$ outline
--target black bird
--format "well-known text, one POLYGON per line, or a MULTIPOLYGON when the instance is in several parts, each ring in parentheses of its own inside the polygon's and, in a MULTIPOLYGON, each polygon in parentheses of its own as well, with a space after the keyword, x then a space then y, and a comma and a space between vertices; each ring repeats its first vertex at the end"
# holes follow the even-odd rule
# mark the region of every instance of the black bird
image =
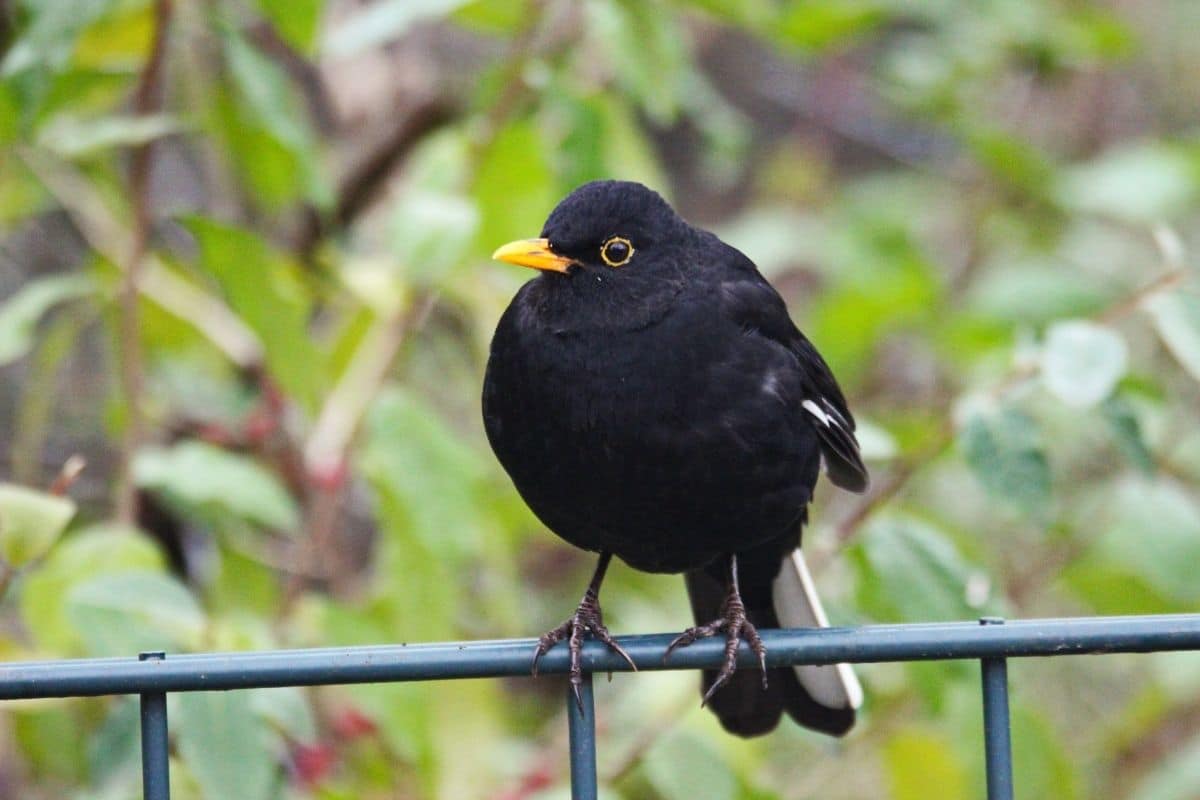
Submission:
POLYGON ((840 736, 852 726, 862 692, 847 665, 765 669, 765 650, 755 628, 827 624, 797 547, 821 464, 835 485, 862 492, 868 483, 846 401, 824 360, 791 320, 781 297, 743 253, 681 219, 656 192, 632 182, 598 181, 577 188, 552 211, 539 238, 503 245, 492 258, 542 271, 521 288, 497 324, 483 388, 483 416, 490 444, 527 504, 552 531, 577 546, 601 554, 593 578, 574 616, 540 638, 533 664, 558 641, 569 641, 572 680, 578 697, 581 640, 587 631, 629 660, 603 624, 597 593, 612 555, 641 571, 684 574, 697 624, 678 637, 667 651, 721 633, 728 643, 723 667, 703 674, 702 696, 728 730, 747 737, 772 730, 784 711, 805 726, 840 736), (735 672, 735 652, 743 639, 757 653, 764 672, 735 672))

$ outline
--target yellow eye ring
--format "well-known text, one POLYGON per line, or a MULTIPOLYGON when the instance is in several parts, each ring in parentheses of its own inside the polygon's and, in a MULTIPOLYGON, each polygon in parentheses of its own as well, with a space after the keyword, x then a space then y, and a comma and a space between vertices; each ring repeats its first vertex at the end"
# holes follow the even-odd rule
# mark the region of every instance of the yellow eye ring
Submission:
POLYGON ((606 264, 612 267, 619 267, 628 263, 633 256, 635 251, 630 241, 624 237, 612 236, 604 242, 600 250, 601 257, 606 264))

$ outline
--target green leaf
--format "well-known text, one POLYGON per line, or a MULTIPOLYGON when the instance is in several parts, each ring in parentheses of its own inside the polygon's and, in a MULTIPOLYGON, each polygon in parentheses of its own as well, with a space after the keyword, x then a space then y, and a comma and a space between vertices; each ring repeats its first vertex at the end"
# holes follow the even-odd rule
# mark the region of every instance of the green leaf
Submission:
POLYGON ((499 132, 481 157, 473 190, 481 216, 481 222, 478 233, 479 249, 489 253, 502 244, 517 239, 535 237, 557 199, 554 194, 552 177, 545 160, 545 151, 538 131, 529 119, 520 119, 512 122, 499 132))
POLYGON ((1013 408, 1006 408, 998 412, 974 415, 970 418, 959 435, 959 444, 972 471, 991 495, 1030 514, 1045 510, 1051 495, 1051 474, 1035 421, 1027 415, 1013 408))
POLYGON ((324 0, 258 0, 258 4, 262 12, 272 23, 283 39, 303 54, 311 54, 314 48, 314 42, 325 4, 324 0))
POLYGON ((448 628, 455 624, 455 611, 462 595, 454 589, 455 576, 470 568, 466 559, 486 545, 480 541, 493 523, 481 505, 485 474, 479 454, 461 442, 457 433, 447 427, 436 411, 410 394, 390 389, 381 395, 367 417, 367 446, 360 463, 374 490, 382 537, 378 552, 381 610, 405 636, 418 639, 444 637, 448 628), (397 593, 392 587, 398 576, 403 576, 405 590, 397 593))
POLYGON ((939 798, 969 798, 966 769, 957 754, 953 742, 943 735, 911 726, 900 730, 890 737, 883 748, 891 800, 924 800, 932 796, 931 791, 939 798))
POLYGON ((84 748, 86 737, 81 729, 79 713, 67 705, 11 707, 5 716, 10 716, 14 737, 23 755, 22 763, 27 764, 36 777, 52 783, 81 780, 86 763, 84 748))
POLYGON ((292 155, 308 196, 318 207, 325 208, 332 202, 332 191, 320 169, 321 160, 317 151, 316 137, 307 121, 309 116, 287 75, 279 65, 265 56, 238 35, 232 33, 223 37, 231 78, 242 100, 240 107, 242 114, 258 123, 269 135, 292 155))
POLYGON ((609 62, 623 88, 657 124, 667 125, 676 118, 687 72, 690 68, 684 37, 668 7, 660 3, 623 0, 598 0, 586 4, 589 34, 598 48, 607 53, 609 62))
POLYGON ((114 698, 102 725, 89 736, 88 747, 89 776, 94 784, 102 785, 118 781, 124 784, 132 784, 140 774, 141 760, 139 717, 139 705, 132 697, 114 698))
POLYGON ((261 54, 240 36, 231 35, 225 38, 226 51, 232 76, 247 105, 270 132, 280 141, 297 150, 308 151, 312 144, 311 130, 301 122, 305 117, 298 107, 286 74, 279 66, 261 54))
POLYGON ((930 524, 907 516, 889 515, 872 522, 849 553, 856 567, 858 597, 862 609, 878 620, 901 622, 960 619, 979 616, 980 605, 975 598, 968 598, 968 582, 976 571, 964 558, 952 540, 942 531, 930 524))
POLYGON ((461 264, 474 241, 480 215, 474 201, 461 192, 468 170, 469 146, 466 138, 456 133, 447 133, 433 137, 415 152, 407 171, 409 180, 393 211, 390 237, 393 249, 406 273, 421 284, 435 284, 442 280, 450 269, 461 264))
MULTIPOLYGON (((206 588, 206 599, 209 609, 214 612, 253 613, 266 620, 278 613, 280 596, 284 589, 276 570, 261 561, 238 552, 236 543, 220 549, 218 563, 206 588)), ((243 532, 235 529, 228 532, 225 542, 231 542, 243 532)))
POLYGON ((1008 184, 1033 197, 1041 197, 1049 190, 1054 174, 1053 166, 1045 155, 1028 141, 1000 131, 985 129, 971 131, 966 137, 971 150, 979 161, 995 175, 1008 184))
POLYGON ((22 619, 40 649, 61 654, 76 653, 82 641, 67 616, 66 599, 73 587, 95 577, 108 574, 161 569, 163 565, 162 555, 153 543, 134 529, 111 526, 94 526, 72 534, 51 550, 49 558, 22 580, 20 602, 22 619))
POLYGON ((107 14, 118 0, 55 0, 27 4, 28 20, 21 35, 8 50, 0 64, 0 75, 6 76, 41 67, 58 70, 68 63, 79 34, 92 23, 107 14))
POLYGON ((707 740, 684 731, 678 731, 661 738, 645 754, 643 765, 647 777, 657 794, 666 800, 695 800, 700 797, 709 800, 733 800, 739 796, 736 778, 720 754, 714 750, 707 740))
POLYGON ((234 172, 240 176, 248 195, 269 211, 278 211, 292 207, 308 192, 307 169, 296 154, 262 125, 246 102, 229 91, 217 95, 208 116, 204 120, 209 131, 224 144, 234 172))
POLYGON ((688 0, 687 5, 707 12, 725 21, 758 31, 769 31, 769 26, 777 20, 779 14, 772 0, 688 0))
POLYGON ((283 687, 248 690, 250 706, 255 713, 282 735, 291 740, 309 744, 317 743, 318 739, 317 724, 305 692, 301 687, 288 686, 283 687))
POLYGON ((1012 712, 1011 729, 1016 796, 1026 798, 1054 798, 1058 800, 1072 800, 1079 796, 1079 774, 1065 748, 1063 739, 1043 715, 1023 704, 1018 704, 1012 712))
MULTIPOLYGON (((111 12, 87 27, 77 40, 71 59, 72 70, 59 76, 90 71, 111 73, 124 79, 124 86, 128 88, 128 78, 145 64, 152 49, 156 24, 155 4, 146 0, 118 0, 111 12)), ((74 106, 78 107, 85 87, 77 85, 74 106)))
POLYGON ((1110 526, 1099 541, 1092 556, 1113 568, 1129 571, 1138 576, 1157 592, 1179 604, 1180 610, 1200 604, 1200 582, 1196 582, 1195 565, 1200 564, 1200 508, 1187 490, 1174 482, 1131 477, 1120 482, 1108 495, 1109 503, 1106 516, 1110 526))
POLYGON ((844 44, 849 40, 870 30, 886 19, 885 15, 870 3, 859 0, 800 0, 789 4, 783 18, 768 31, 781 43, 805 50, 820 50, 844 44))
POLYGON ((530 5, 531 0, 508 0, 499 4, 493 0, 468 0, 452 17, 455 22, 467 28, 492 33, 511 33, 528 24, 531 16, 530 5))
POLYGON ((52 276, 31 281, 0 305, 0 366, 10 363, 24 356, 34 344, 37 322, 55 305, 87 295, 93 291, 91 280, 81 275, 69 274, 52 276))
POLYGON ((20 133, 22 124, 22 112, 19 94, 11 81, 0 80, 0 145, 6 145, 16 139, 20 133))
POLYGON ((411 532, 435 552, 447 558, 464 555, 473 549, 479 530, 482 512, 478 501, 485 469, 478 453, 464 444, 458 434, 446 426, 437 411, 413 395, 399 390, 387 390, 378 398, 368 417, 368 440, 362 463, 375 484, 402 507, 411 532))
POLYGON ((1103 414, 1118 447, 1128 460, 1145 475, 1152 475, 1157 469, 1157 465, 1153 454, 1143 436, 1141 423, 1133 407, 1118 395, 1109 398, 1101 406, 1103 414))
POLYGON ((895 438, 887 429, 861 416, 857 420, 855 435, 860 447, 860 454, 865 461, 878 461, 891 459, 897 456, 899 448, 895 438))
POLYGON ((76 510, 75 504, 68 498, 55 496, 12 484, 0 483, 0 553, 9 567, 19 567, 46 553, 63 532, 76 510))
POLYGON ((1182 367, 1194 378, 1200 382, 1200 297, 1183 291, 1152 295, 1143 302, 1143 306, 1150 314, 1159 337, 1182 367))
POLYGON ((1041 378, 1048 391, 1068 406, 1079 408, 1092 408, 1109 396, 1125 372, 1128 358, 1128 350, 1122 337, 1109 327, 1088 320, 1078 319, 1054 323, 1048 330, 1041 356, 1041 378))
POLYGON ((191 217, 183 221, 199 242, 201 266, 218 280, 234 310, 261 338, 265 346, 267 363, 271 374, 289 394, 310 408, 315 406, 318 393, 326 384, 324 358, 315 345, 308 330, 312 301, 311 293, 301 282, 298 266, 251 232, 199 217, 191 217))
POLYGON ((1092 282, 1086 281, 1067 263, 1049 258, 1016 260, 1000 259, 985 268, 982 276, 974 282, 968 296, 970 309, 974 312, 1007 321, 1037 324, 1063 317, 1083 315, 1100 309, 1106 301, 1106 294, 1092 282))
MULTIPOLYGON (((588 177, 612 177, 638 181, 652 187, 666 188, 668 184, 666 177, 633 107, 619 98, 598 95, 597 111, 603 120, 603 137, 605 170, 604 174, 588 177)), ((563 187, 568 191, 575 188, 575 184, 563 187)))
POLYGON ((173 116, 167 114, 119 115, 87 119, 71 116, 61 116, 42 128, 38 137, 39 145, 64 158, 78 158, 116 147, 128 147, 143 144, 179 131, 179 123, 173 116))
POLYGON ((392 236, 396 253, 416 282, 424 284, 436 284, 450 268, 462 262, 473 241, 479 215, 474 203, 460 195, 418 191, 408 192, 396 205, 392 236))
POLYGON ((911 214, 912 198, 904 186, 881 183, 878 187, 880 197, 861 201, 843 217, 832 219, 826 241, 821 243, 820 260, 828 263, 834 285, 816 300, 804 328, 843 383, 853 383, 856 371, 862 371, 886 332, 902 326, 915 326, 932 317, 931 309, 939 307, 941 290, 936 268, 926 257, 916 237, 911 214))
POLYGON ((1086 558, 1073 562, 1064 569, 1060 579, 1066 588, 1097 614, 1117 615, 1128 614, 1158 614, 1190 610, 1172 600, 1157 589, 1144 577, 1126 566, 1095 558, 1086 558))
POLYGON ((252 695, 247 692, 190 692, 179 696, 178 712, 172 722, 178 736, 180 754, 199 784, 204 800, 226 800, 237 797, 241 800, 266 800, 273 796, 277 769, 272 751, 272 737, 264 722, 254 711, 251 705, 252 695))
POLYGON ((1191 164, 1185 154, 1161 144, 1145 144, 1122 147, 1104 154, 1092 163, 1073 168, 1065 173, 1058 188, 1058 196, 1063 204, 1077 211, 1108 215, 1137 223, 1153 223, 1172 218, 1187 210, 1198 195, 1191 164))
POLYGON ((552 92, 549 97, 550 115, 554 122, 552 129, 559 129, 560 145, 554 148, 554 167, 564 194, 589 181, 609 177, 612 173, 605 162, 609 131, 605 106, 609 101, 605 95, 579 97, 565 88, 561 91, 552 92))
POLYGON ((138 453, 133 466, 135 480, 140 487, 162 492, 173 499, 195 507, 216 507, 247 521, 284 532, 296 532, 300 523, 299 513, 294 501, 275 476, 249 458, 206 443, 192 440, 180 443, 170 448, 150 448, 138 453))
POLYGON ((192 595, 178 581, 156 572, 133 571, 102 575, 75 585, 66 598, 66 616, 92 656, 127 656, 148 650, 176 651, 195 647, 199 642, 206 619, 192 595))

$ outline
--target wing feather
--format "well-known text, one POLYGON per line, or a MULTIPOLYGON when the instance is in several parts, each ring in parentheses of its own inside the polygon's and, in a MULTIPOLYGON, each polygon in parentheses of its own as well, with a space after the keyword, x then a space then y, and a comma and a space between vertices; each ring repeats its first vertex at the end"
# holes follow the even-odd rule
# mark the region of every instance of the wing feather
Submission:
POLYGON ((812 419, 819 440, 826 472, 835 485, 850 491, 861 492, 867 488, 869 479, 854 433, 855 423, 842 392, 826 363, 813 345, 792 322, 782 298, 745 257, 738 279, 722 282, 720 289, 721 306, 725 314, 748 332, 767 338, 786 348, 794 357, 801 372, 804 398, 801 405, 812 419))

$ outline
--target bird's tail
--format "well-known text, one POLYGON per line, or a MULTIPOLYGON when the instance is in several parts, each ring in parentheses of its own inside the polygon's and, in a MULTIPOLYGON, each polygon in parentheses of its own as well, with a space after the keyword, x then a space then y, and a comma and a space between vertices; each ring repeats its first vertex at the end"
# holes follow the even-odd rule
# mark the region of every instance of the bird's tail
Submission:
MULTIPOLYGON (((846 664, 831 665, 772 668, 768 672, 768 687, 763 689, 761 673, 756 669, 741 667, 711 699, 708 704, 726 730, 741 736, 762 735, 773 729, 785 711, 800 725, 839 737, 851 728, 862 699, 862 689, 851 667, 846 664)), ((770 581, 747 570, 741 570, 741 593, 751 622, 760 628, 793 627, 828 627, 827 619, 801 552, 797 549, 784 558, 777 575, 770 581)), ((704 624, 718 617, 726 586, 714 576, 702 569, 684 574, 697 624, 704 624)), ((705 693, 717 676, 715 670, 704 670, 701 691, 705 693)))

